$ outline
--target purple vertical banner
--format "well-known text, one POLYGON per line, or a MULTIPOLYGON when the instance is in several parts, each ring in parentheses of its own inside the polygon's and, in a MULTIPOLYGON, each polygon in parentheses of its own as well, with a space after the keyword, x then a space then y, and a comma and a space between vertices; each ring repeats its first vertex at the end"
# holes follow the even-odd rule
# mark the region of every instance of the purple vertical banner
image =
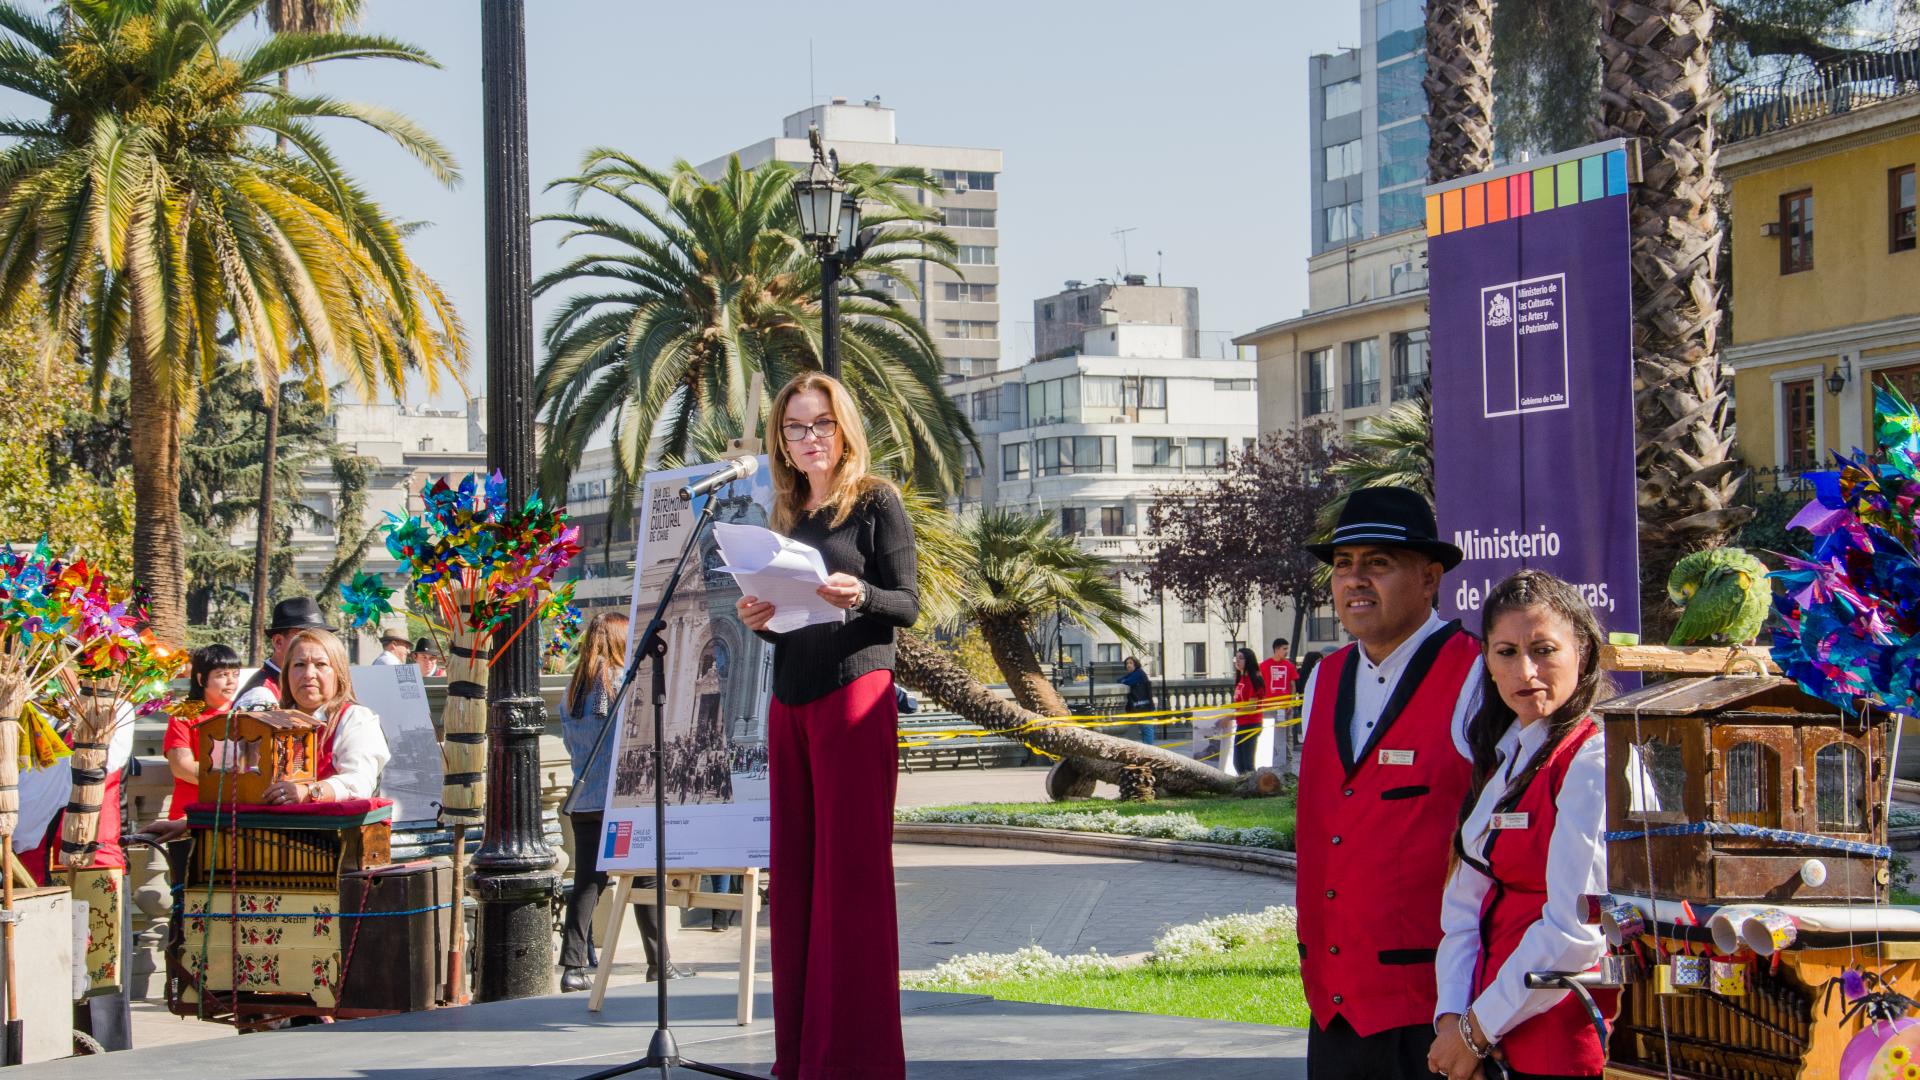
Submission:
POLYGON ((1481 608, 1491 588, 1519 568, 1540 568, 1576 584, 1609 631, 1639 633, 1639 598, 1631 346, 1632 311, 1625 148, 1616 140, 1428 188, 1432 388, 1437 517, 1441 533, 1462 549, 1466 558, 1442 588, 1441 612, 1479 633, 1481 608))

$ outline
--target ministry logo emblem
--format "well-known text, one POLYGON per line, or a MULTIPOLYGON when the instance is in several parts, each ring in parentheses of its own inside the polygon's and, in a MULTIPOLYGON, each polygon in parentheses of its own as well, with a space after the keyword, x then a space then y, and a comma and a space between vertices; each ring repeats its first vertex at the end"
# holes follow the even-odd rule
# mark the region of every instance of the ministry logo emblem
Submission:
POLYGON ((1488 306, 1485 326, 1489 328, 1505 326, 1511 322, 1512 318, 1511 304, 1506 293, 1502 292, 1494 295, 1488 306))

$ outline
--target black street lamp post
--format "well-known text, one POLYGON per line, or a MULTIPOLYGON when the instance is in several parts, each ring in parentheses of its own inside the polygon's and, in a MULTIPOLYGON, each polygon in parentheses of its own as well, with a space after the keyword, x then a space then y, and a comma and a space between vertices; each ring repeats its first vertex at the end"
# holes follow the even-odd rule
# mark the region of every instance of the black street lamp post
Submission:
POLYGON ((837 155, 825 152, 817 126, 808 132, 814 159, 806 175, 793 183, 792 190, 802 235, 821 261, 822 371, 837 380, 841 375, 839 328, 839 278, 843 260, 853 251, 859 239, 861 211, 858 200, 839 177, 837 155))
MULTIPOLYGON (((488 690, 488 756, 484 840, 474 858, 473 890, 479 903, 475 991, 481 1001, 541 995, 551 991, 553 975, 551 902, 558 885, 553 852, 544 841, 539 809, 539 740, 545 725, 544 706, 538 692, 538 635, 520 635, 492 662, 488 690)), ((487 405, 488 468, 504 475, 509 506, 523 505, 535 474, 528 151, 523 0, 485 0, 481 9, 485 190, 487 405)))

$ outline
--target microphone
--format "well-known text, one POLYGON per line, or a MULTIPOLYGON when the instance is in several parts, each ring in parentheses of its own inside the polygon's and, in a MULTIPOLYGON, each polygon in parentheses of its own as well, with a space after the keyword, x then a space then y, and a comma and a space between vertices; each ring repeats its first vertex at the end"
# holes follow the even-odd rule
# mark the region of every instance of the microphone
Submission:
POLYGON ((729 459, 724 467, 702 479, 682 488, 680 494, 683 499, 689 500, 709 493, 732 482, 753 476, 758 470, 758 457, 744 456, 737 458, 729 459))

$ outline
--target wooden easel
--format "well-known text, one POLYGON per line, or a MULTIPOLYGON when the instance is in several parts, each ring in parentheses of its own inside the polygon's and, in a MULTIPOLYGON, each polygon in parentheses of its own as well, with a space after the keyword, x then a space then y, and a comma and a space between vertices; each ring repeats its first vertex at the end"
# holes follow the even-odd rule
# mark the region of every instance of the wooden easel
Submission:
MULTIPOLYGON (((743 1027, 752 1023, 757 933, 760 908, 759 895, 760 869, 750 868, 693 868, 670 870, 667 875, 666 903, 670 909, 701 908, 740 912, 741 944, 736 1022, 743 1027), (739 894, 707 892, 698 889, 701 876, 735 875, 743 878, 743 889, 739 894)), ((616 882, 606 940, 601 946, 592 989, 588 1002, 589 1012, 599 1012, 608 986, 627 907, 635 901, 632 895, 637 877, 646 876, 637 871, 619 870, 607 872, 616 882)), ((661 928, 661 975, 670 960, 665 945, 668 930, 663 916, 661 928)))
MULTIPOLYGON (((666 903, 670 909, 702 908, 740 912, 741 944, 736 1022, 742 1027, 751 1024, 753 1016, 753 986, 756 970, 756 945, 760 904, 759 899, 760 869, 752 868, 684 868, 667 872, 666 903), (739 894, 704 892, 698 888, 701 876, 741 876, 744 886, 739 894)), ((601 948, 588 1004, 590 1013, 600 1011, 611 976, 616 950, 637 878, 652 874, 626 870, 608 871, 609 878, 617 881, 605 940, 601 948)), ((754 433, 753 423, 749 418, 745 434, 730 441, 727 457, 756 456, 763 452, 762 442, 754 433)), ((751 416, 757 416, 764 388, 763 374, 752 374, 746 402, 751 416)), ((661 972, 664 978, 671 959, 665 946, 668 930, 661 912, 661 972)))

